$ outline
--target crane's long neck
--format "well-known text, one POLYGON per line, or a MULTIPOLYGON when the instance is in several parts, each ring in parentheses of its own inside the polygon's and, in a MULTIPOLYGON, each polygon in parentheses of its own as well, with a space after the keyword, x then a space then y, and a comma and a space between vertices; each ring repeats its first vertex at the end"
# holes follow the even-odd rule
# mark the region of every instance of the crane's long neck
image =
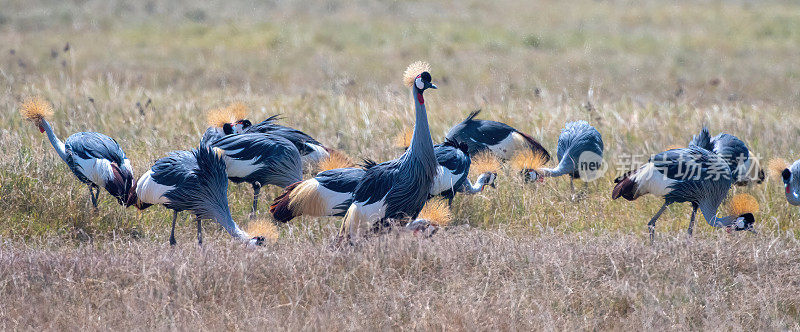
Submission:
POLYGON ((52 145, 58 154, 61 159, 67 162, 67 156, 64 143, 55 135, 48 121, 42 119, 40 123, 40 128, 45 131, 52 145))
MULTIPOLYGON (((798 189, 800 189, 796 187, 795 183, 790 182, 789 185, 786 186, 786 190, 785 195, 788 202, 793 205, 800 205, 800 194, 798 194, 798 189)), ((794 173, 793 176, 794 178, 794 173)))
POLYGON ((421 154, 429 152, 433 156, 433 146, 427 116, 423 95, 421 91, 415 87, 411 89, 414 96, 415 108, 415 124, 410 149, 412 154, 416 153, 421 154))
POLYGON ((476 194, 482 192, 484 188, 486 185, 486 183, 480 179, 477 180, 475 184, 472 184, 469 179, 466 179, 466 181, 463 186, 465 195, 466 194, 476 194))
POLYGON ((543 168, 539 170, 544 176, 551 177, 556 177, 572 173, 572 170, 569 170, 565 167, 564 167, 563 163, 559 163, 559 165, 555 168, 543 168))
POLYGON ((713 206, 713 204, 703 203, 698 205, 705 219, 706 219, 707 223, 713 227, 727 227, 733 224, 737 220, 738 216, 734 216, 734 215, 722 217, 717 217, 718 207, 713 206))
POLYGON ((415 111, 416 119, 411 143, 408 152, 410 157, 422 163, 432 179, 436 171, 436 160, 425 107, 422 91, 413 86, 412 90, 415 104, 415 111))
POLYGON ((215 220, 235 239, 242 241, 249 241, 251 237, 244 231, 238 226, 232 218, 229 212, 226 214, 220 214, 216 216, 215 220))

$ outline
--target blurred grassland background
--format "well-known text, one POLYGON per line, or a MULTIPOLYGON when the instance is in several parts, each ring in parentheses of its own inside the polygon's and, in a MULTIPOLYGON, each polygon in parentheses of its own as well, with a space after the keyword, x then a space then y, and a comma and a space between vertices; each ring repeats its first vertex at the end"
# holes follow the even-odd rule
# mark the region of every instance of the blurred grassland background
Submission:
MULTIPOLYGON (((694 249, 682 250, 690 211, 688 204, 670 207, 656 226, 662 246, 654 250, 645 245, 646 223, 662 203, 651 196, 632 203, 610 200, 612 181, 625 155, 641 155, 641 161, 671 145, 683 145, 707 123, 713 133, 726 132, 741 137, 761 160, 798 158, 800 90, 800 5, 789 1, 571 1, 154 1, 0 1, 0 226, 0 264, 7 271, 0 289, 11 294, 6 306, 0 305, 0 327, 15 328, 29 324, 59 328, 102 327, 92 317, 113 318, 109 326, 162 328, 198 325, 208 328, 251 327, 260 322, 291 329, 326 325, 344 328, 602 328, 625 327, 798 328, 798 209, 786 204, 780 179, 735 191, 753 194, 762 206, 756 217, 759 235, 725 233, 698 223, 694 249), (503 121, 535 137, 555 155, 556 140, 565 121, 586 120, 602 133, 610 168, 605 177, 581 190, 580 199, 572 202, 567 178, 552 179, 540 185, 525 184, 509 169, 498 178, 498 187, 473 197, 459 197, 452 205, 458 232, 444 232, 418 246, 401 239, 397 251, 387 250, 384 238, 352 253, 314 253, 327 245, 340 220, 336 218, 301 218, 282 228, 279 242, 264 252, 242 251, 212 224, 205 227, 216 243, 203 250, 231 259, 214 259, 206 272, 173 267, 155 268, 152 279, 120 281, 113 261, 149 265, 180 258, 199 265, 206 258, 194 256, 192 222, 183 219, 178 231, 181 249, 171 253, 167 241, 170 212, 158 206, 141 212, 123 209, 103 191, 99 212, 89 210, 87 191, 55 154, 45 136, 18 115, 18 106, 27 96, 40 95, 55 104, 54 131, 63 139, 78 131, 97 131, 115 138, 127 153, 138 177, 168 151, 194 148, 206 127, 205 112, 238 100, 249 106, 252 122, 280 113, 284 122, 355 158, 392 159, 403 151, 393 146, 393 137, 413 123, 413 106, 400 77, 406 66, 417 59, 431 62, 433 79, 441 88, 426 94, 431 131, 436 141, 472 110, 483 109, 481 118, 503 121), (175 288, 163 294, 149 288, 180 284, 182 278, 222 279, 237 255, 263 273, 290 273, 321 288, 301 295, 288 280, 249 288, 211 288, 204 298, 195 288, 175 288), (570 248, 606 253, 612 264, 639 265, 637 253, 652 258, 637 271, 630 270, 611 288, 599 267, 609 264, 602 256, 575 261, 575 274, 563 278, 563 269, 536 270, 543 262, 574 261, 570 248), (96 279, 148 294, 142 307, 130 304, 129 292, 82 298, 96 279), (398 272, 395 260, 406 258, 427 266, 412 277, 393 276, 395 288, 380 288, 369 280, 398 272), (62 257, 87 257, 94 253, 98 266, 61 271, 62 257), (79 287, 58 288, 61 298, 43 295, 63 273, 76 277, 79 287), (52 315, 24 315, 29 297, 62 306, 44 310, 52 315), (137 310, 124 320, 110 307, 96 303, 106 296, 137 310), (454 285, 419 289, 398 286, 439 279, 444 272, 454 285), (233 289, 248 296, 270 293, 256 309, 228 294, 233 289), (86 320, 69 321, 57 312, 64 308, 87 308, 86 320), (334 281, 325 282, 324 272, 293 268, 307 259, 327 268, 334 281), (16 269, 22 261, 40 260, 48 272, 16 269), (555 251, 542 257, 515 252, 515 248, 537 251, 541 245, 555 251), (352 269, 347 259, 374 266, 365 274, 352 269), (464 267, 447 261, 492 256, 464 267), (596 295, 569 300, 574 288, 596 295), (498 275, 493 263, 510 270, 510 280, 498 275), (231 315, 261 317, 249 323, 230 319, 231 315), (538 292, 527 277, 551 284, 538 292), (217 302, 228 304, 231 311, 209 309, 217 302), (710 263, 721 259, 734 265, 726 269, 710 263), (651 273, 684 270, 653 279, 651 273), (759 279, 766 264, 773 278, 759 279), (483 291, 468 282, 487 281, 483 291), (293 257, 288 261, 276 260, 280 253, 293 257), (467 253, 450 253, 468 246, 467 253), (662 292, 649 293, 651 284, 662 292)), ((234 219, 246 225, 251 187, 231 184, 229 196, 234 219)), ((262 191, 261 216, 279 189, 262 191)), ((247 269, 226 282, 249 281, 247 269)))

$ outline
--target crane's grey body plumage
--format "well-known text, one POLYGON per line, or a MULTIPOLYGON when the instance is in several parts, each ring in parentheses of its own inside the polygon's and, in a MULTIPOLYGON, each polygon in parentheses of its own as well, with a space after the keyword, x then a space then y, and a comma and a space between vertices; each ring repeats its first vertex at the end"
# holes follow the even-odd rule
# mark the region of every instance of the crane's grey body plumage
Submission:
MULTIPOLYGON (((694 135, 689 145, 694 145, 713 152, 725 159, 731 170, 730 178, 733 179, 735 184, 741 185, 745 185, 756 179, 751 178, 749 172, 753 162, 750 156, 750 152, 746 144, 738 138, 732 135, 724 133, 711 137, 708 128, 704 126, 698 135, 694 135)), ((763 172, 759 175, 763 178, 763 172)))
POLYGON ((694 145, 689 147, 665 151, 650 158, 649 162, 635 171, 615 180, 617 184, 612 193, 612 199, 623 197, 628 200, 632 200, 649 193, 663 197, 665 203, 649 224, 651 239, 654 235, 655 222, 664 210, 673 203, 690 202, 694 206, 689 230, 691 236, 695 215, 698 208, 702 211, 707 223, 714 227, 732 227, 736 230, 751 230, 754 220, 751 214, 747 216, 748 220, 742 225, 736 225, 740 216, 716 217, 719 207, 725 198, 733 182, 729 177, 730 171, 727 161, 715 153, 694 145))
MULTIPOLYGON (((250 237, 243 231, 238 226, 232 219, 227 198, 228 178, 226 172, 226 165, 221 156, 205 144, 192 151, 174 151, 167 156, 156 161, 149 171, 139 180, 131 192, 128 201, 128 205, 136 205, 140 210, 154 204, 162 204, 167 208, 175 211, 175 216, 182 211, 190 211, 200 220, 214 219, 234 238, 245 241, 250 237)), ((174 233, 170 240, 174 245, 174 233)), ((175 220, 173 218, 173 233, 175 220)))
POLYGON ((302 161, 298 150, 291 142, 282 137, 270 134, 256 133, 244 133, 242 134, 228 135, 212 143, 211 146, 221 149, 224 154, 224 159, 228 168, 228 178, 235 183, 246 182, 252 185, 254 192, 252 212, 253 217, 257 211, 260 190, 263 185, 275 185, 283 188, 302 180, 302 161))
POLYGON ((291 142, 298 150, 304 163, 317 162, 325 158, 329 155, 325 146, 306 133, 297 129, 277 124, 274 122, 278 119, 278 115, 274 115, 257 124, 245 127, 243 130, 244 133, 266 133, 282 137, 291 142))
POLYGON ((451 128, 445 138, 465 143, 469 146, 468 153, 471 155, 487 150, 492 152, 502 159, 510 159, 519 147, 520 141, 533 151, 544 156, 546 163, 550 158, 550 154, 542 145, 530 136, 504 123, 495 121, 474 119, 480 113, 480 109, 471 113, 465 120, 451 128), (515 136, 520 139, 515 141, 515 136))
POLYGON ((235 183, 246 182, 250 183, 259 182, 263 185, 269 184, 284 187, 296 182, 302 180, 302 166, 299 153, 293 144, 282 137, 269 134, 255 133, 246 133, 235 135, 228 135, 212 143, 211 146, 222 150, 225 156, 224 160, 228 168, 228 178, 235 183))
POLYGON ((549 168, 542 169, 542 173, 546 176, 554 176, 568 175, 574 178, 580 178, 579 167, 578 163, 582 154, 586 152, 591 152, 602 158, 604 149, 604 146, 601 134, 592 126, 585 121, 568 122, 562 130, 558 140, 557 151, 557 156, 559 163, 556 168, 551 169, 549 168))
POLYGON ((48 121, 42 120, 40 125, 47 135, 60 158, 65 162, 76 177, 83 183, 88 185, 93 205, 97 207, 98 188, 96 194, 92 192, 93 188, 103 187, 122 205, 132 184, 133 175, 130 163, 124 152, 114 139, 102 134, 94 132, 81 132, 71 135, 62 143, 54 133, 48 121))

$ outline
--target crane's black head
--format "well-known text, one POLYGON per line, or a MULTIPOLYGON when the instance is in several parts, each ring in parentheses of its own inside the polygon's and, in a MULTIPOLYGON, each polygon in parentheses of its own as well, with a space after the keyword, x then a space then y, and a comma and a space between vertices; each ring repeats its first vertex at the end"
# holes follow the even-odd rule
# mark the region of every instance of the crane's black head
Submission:
POLYGON ((544 174, 537 170, 533 169, 524 169, 519 172, 521 172, 523 176, 524 182, 528 183, 531 182, 544 182, 544 174))
POLYGON ((229 123, 225 123, 222 128, 225 135, 232 135, 234 132, 233 126, 229 123))
POLYGON ((436 89, 438 89, 436 85, 432 83, 432 79, 430 73, 426 71, 418 75, 414 82, 415 88, 421 92, 429 88, 436 89))
POLYGON ((242 132, 249 127, 253 125, 252 124, 250 120, 246 119, 242 119, 242 120, 237 121, 235 125, 234 124, 234 129, 241 133, 242 132))
POLYGON ((741 215, 740 215, 732 226, 734 231, 750 231, 755 233, 754 227, 755 219, 753 213, 746 213, 741 215))

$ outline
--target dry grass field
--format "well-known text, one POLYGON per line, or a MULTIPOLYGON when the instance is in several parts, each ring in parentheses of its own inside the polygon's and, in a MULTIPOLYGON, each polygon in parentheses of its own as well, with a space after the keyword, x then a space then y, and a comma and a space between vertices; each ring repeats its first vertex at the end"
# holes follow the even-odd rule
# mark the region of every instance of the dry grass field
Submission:
MULTIPOLYGON (((672 145, 684 145, 706 123, 713 133, 727 132, 742 138, 763 161, 799 158, 800 123, 793 121, 800 107, 800 5, 789 1, 646 1, 640 4, 623 1, 322 1, 43 1, 0 0, 0 217, 0 329, 322 329, 463 329, 467 330, 660 329, 765 330, 800 329, 800 211, 786 202, 781 181, 771 177, 763 184, 734 190, 754 195, 760 203, 755 234, 729 234, 700 222, 691 241, 686 236, 690 205, 673 205, 659 220, 655 245, 648 244, 646 223, 662 203, 652 196, 632 202, 610 200, 612 181, 628 155, 650 156, 672 145), (41 133, 17 113, 25 97, 39 95, 55 104, 54 130, 62 139, 78 131, 97 131, 115 138, 127 152, 137 177, 169 151, 195 148, 206 127, 206 111, 238 100, 249 107, 251 121, 282 113, 283 121, 356 158, 391 159, 403 152, 393 145, 393 137, 413 123, 413 105, 400 77, 407 64, 419 59, 429 61, 438 90, 427 92, 427 108, 435 141, 474 109, 482 109, 481 118, 503 121, 531 134, 554 154, 558 135, 566 120, 587 120, 603 134, 609 172, 571 197, 568 178, 549 179, 541 184, 525 184, 514 170, 503 169, 495 189, 454 200, 454 225, 426 240, 394 232, 340 250, 330 246, 340 218, 302 218, 280 228, 279 239, 262 249, 245 249, 213 224, 206 224, 207 244, 196 246, 192 219, 180 219, 177 247, 168 246, 170 211, 158 206, 141 212, 121 207, 104 190, 98 212, 89 209, 87 188, 76 180, 41 133)), ((230 185, 229 197, 234 219, 246 226, 252 190, 246 185, 230 185)), ((280 190, 270 187, 262 192, 261 217, 267 219, 266 205, 280 190)))

